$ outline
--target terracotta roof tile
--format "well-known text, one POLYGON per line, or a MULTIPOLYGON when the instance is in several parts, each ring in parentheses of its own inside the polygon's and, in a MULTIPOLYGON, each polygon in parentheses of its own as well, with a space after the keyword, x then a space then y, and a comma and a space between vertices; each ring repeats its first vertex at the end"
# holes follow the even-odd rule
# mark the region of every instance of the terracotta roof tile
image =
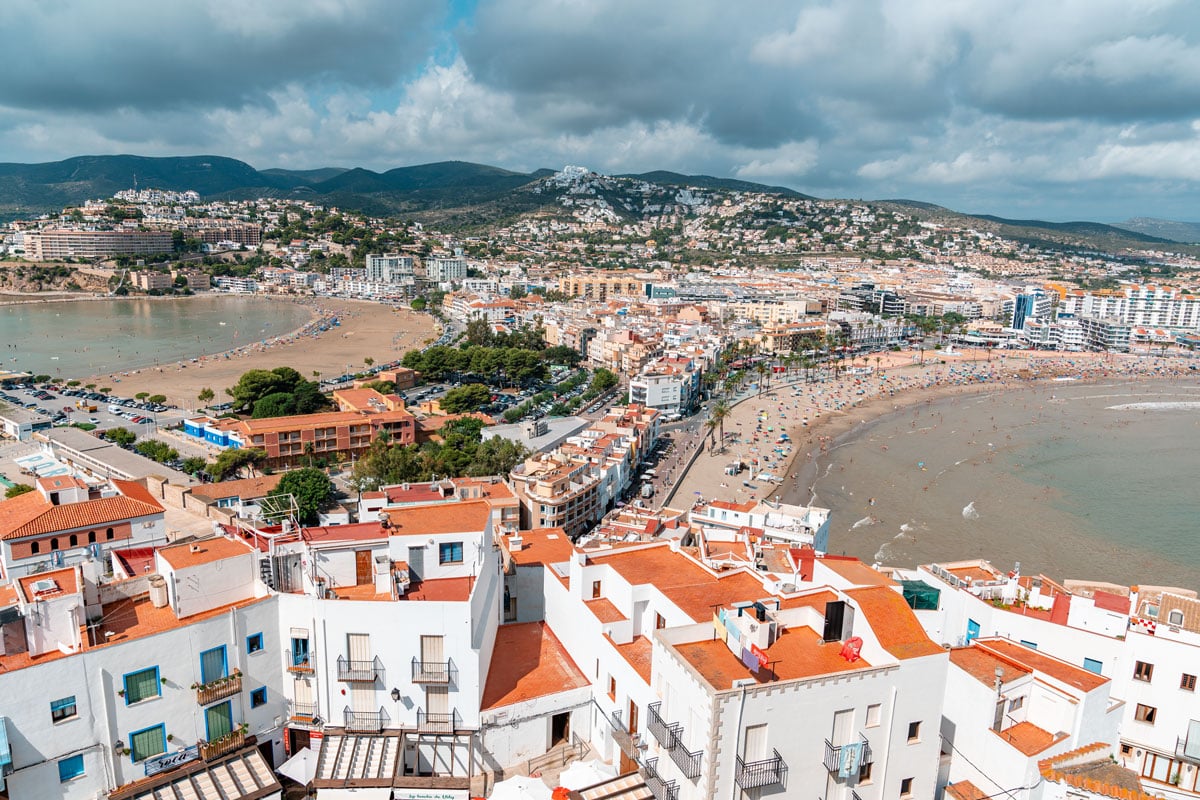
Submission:
POLYGON ((586 606, 601 623, 609 623, 627 621, 627 617, 607 598, 600 598, 584 602, 586 606))
POLYGON ((1065 738, 1066 734, 1056 735, 1049 732, 1028 721, 1023 721, 999 732, 992 731, 992 733, 1009 743, 1016 749, 1027 756, 1034 756, 1065 738))
POLYGON ((982 639, 975 642, 977 646, 984 647, 1004 657, 1033 669, 1070 686, 1089 692, 1109 682, 1109 678, 1103 676, 1073 665, 1033 649, 1005 639, 982 639))
POLYGON ((29 492, 0 503, 0 538, 7 540, 27 536, 100 526, 163 513, 163 508, 138 482, 112 481, 124 493, 116 496, 54 506, 37 492, 29 492))
POLYGON ((264 497, 276 488, 284 473, 275 474, 206 484, 193 488, 192 494, 199 498, 205 498, 213 501, 232 497, 251 498, 259 498, 264 497))
POLYGON ((184 569, 239 556, 244 556, 255 551, 247 544, 223 537, 214 537, 197 541, 161 548, 157 552, 174 570, 184 569))
POLYGON ((945 792, 947 797, 953 800, 986 800, 989 796, 968 780, 964 780, 947 786, 945 792))
POLYGON ((972 645, 965 647, 955 648, 950 651, 950 661, 957 667, 988 686, 994 686, 997 668, 1001 669, 1001 681, 1006 683, 1032 673, 1032 669, 1009 659, 1003 657, 990 650, 972 645))
POLYGON ((646 636, 637 636, 630 643, 619 645, 614 643, 614 647, 617 651, 635 670, 648 685, 651 681, 652 669, 652 659, 653 647, 651 642, 646 636))
POLYGON ((864 658, 852 663, 840 656, 840 645, 822 645, 820 636, 808 627, 787 628, 765 652, 774 665, 770 668, 763 668, 753 674, 730 650, 724 641, 715 638, 675 645, 675 651, 702 675, 716 691, 730 690, 735 680, 752 678, 761 683, 777 680, 791 680, 871 668, 864 658))
MULTIPOLYGON (((571 559, 574 552, 574 547, 562 528, 542 528, 526 531, 521 531, 522 549, 517 551, 508 550, 512 561, 521 567, 539 564, 544 565, 567 562, 571 559)), ((508 543, 512 537, 507 537, 503 540, 508 543)))
POLYGON ((846 592, 857 603, 882 647, 897 658, 902 659, 921 657, 945 652, 943 648, 931 640, 900 593, 886 586, 878 586, 869 588, 853 589, 846 592))
POLYGON ((480 708, 486 710, 587 686, 589 682, 553 633, 542 621, 519 624, 501 625, 497 632, 492 658, 480 708))

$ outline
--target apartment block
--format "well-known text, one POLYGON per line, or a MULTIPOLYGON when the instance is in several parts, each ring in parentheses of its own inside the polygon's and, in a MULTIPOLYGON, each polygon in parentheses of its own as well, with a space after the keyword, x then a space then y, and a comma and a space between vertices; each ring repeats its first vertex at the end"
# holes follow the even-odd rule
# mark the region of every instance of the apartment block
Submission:
POLYGON ((143 255, 169 253, 173 250, 172 232, 168 231, 114 229, 102 230, 60 229, 48 228, 35 232, 27 232, 24 237, 26 255, 32 260, 59 260, 67 258, 101 258, 119 255, 143 255))

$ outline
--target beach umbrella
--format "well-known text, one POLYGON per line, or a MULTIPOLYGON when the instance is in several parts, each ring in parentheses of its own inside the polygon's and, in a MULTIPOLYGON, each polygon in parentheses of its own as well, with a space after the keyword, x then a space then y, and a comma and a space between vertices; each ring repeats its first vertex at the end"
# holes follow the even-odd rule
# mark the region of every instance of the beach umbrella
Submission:
POLYGON ((578 790, 592 786, 615 777, 617 773, 615 767, 593 760, 585 762, 581 761, 573 763, 559 775, 558 785, 567 789, 578 790))
POLYGON ((518 775, 496 783, 490 796, 491 800, 551 800, 552 790, 540 779, 518 775))

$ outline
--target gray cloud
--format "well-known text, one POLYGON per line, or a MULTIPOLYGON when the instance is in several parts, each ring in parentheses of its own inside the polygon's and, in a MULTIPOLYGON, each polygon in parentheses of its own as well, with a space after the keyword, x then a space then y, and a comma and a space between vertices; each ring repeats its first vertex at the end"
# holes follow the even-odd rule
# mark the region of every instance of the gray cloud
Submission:
POLYGON ((1166 212, 1186 215, 1200 197, 1200 18, 1187 0, 863 0, 729 3, 716 0, 482 0, 467 18, 452 24, 450 6, 421 0, 203 1, 176 4, 134 0, 99 3, 15 1, 0 5, 0 149, 10 160, 50 160, 84 152, 223 153, 264 166, 361 165, 378 169, 453 157, 524 169, 574 162, 613 172, 665 169, 733 175, 831 196, 909 196, 976 211, 1106 218, 1166 212))

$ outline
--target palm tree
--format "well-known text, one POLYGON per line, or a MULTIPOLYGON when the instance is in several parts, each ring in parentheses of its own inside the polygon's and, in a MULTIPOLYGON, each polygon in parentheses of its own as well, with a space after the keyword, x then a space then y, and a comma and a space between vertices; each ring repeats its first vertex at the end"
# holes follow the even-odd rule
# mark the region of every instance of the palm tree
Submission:
POLYGON ((715 434, 719 423, 717 419, 711 417, 705 421, 704 425, 709 436, 710 442, 710 450, 712 449, 715 441, 715 434))
POLYGON ((719 429, 722 447, 724 442, 724 420, 730 416, 732 412, 732 407, 725 401, 723 400, 716 403, 710 411, 710 422, 712 420, 719 429))
POLYGON ((764 383, 769 382, 770 366, 765 362, 760 361, 759 363, 755 365, 755 370, 758 374, 759 378, 758 390, 758 394, 761 395, 764 389, 764 383))

